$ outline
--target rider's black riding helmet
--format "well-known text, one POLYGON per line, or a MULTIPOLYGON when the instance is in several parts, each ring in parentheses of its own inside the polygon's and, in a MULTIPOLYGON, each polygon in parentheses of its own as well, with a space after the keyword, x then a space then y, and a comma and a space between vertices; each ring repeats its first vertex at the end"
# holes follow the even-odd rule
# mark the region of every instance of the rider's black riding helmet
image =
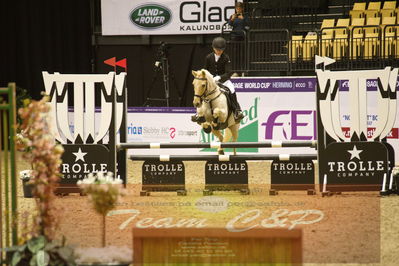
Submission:
POLYGON ((226 40, 224 38, 220 37, 217 37, 213 39, 212 43, 212 47, 216 49, 224 50, 226 47, 226 40))

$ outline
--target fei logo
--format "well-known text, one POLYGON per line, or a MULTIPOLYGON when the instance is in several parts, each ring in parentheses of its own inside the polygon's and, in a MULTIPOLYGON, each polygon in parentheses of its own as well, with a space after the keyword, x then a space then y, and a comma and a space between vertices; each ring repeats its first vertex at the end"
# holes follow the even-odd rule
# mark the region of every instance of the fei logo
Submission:
POLYGON ((279 110, 273 112, 267 117, 266 122, 260 123, 264 128, 264 139, 269 140, 283 139, 288 140, 312 140, 316 139, 316 111, 312 110, 279 110))

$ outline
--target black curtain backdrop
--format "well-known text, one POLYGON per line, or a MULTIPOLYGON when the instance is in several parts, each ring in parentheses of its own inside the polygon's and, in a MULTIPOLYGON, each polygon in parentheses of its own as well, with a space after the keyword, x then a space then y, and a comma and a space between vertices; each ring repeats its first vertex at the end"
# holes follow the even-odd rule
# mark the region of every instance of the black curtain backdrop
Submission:
POLYGON ((91 73, 91 46, 90 9, 89 0, 1 0, 0 5, 0 27, 1 31, 0 50, 0 86, 5 86, 9 82, 16 82, 18 86, 28 90, 32 97, 38 99, 44 89, 41 71, 68 73, 91 73))
MULTIPOLYGON (((115 68, 104 64, 104 60, 115 56, 119 60, 127 57, 128 71, 128 106, 140 106, 144 104, 154 78, 154 63, 157 59, 158 45, 110 45, 92 46, 91 42, 92 38, 90 0, 1 0, 0 5, 0 27, 1 31, 0 50, 0 86, 6 86, 8 82, 16 82, 17 86, 27 90, 34 99, 39 99, 44 88, 42 77, 42 71, 76 74, 85 73, 107 73, 115 68)), ((202 69, 205 55, 211 51, 210 44, 171 44, 168 48, 170 69, 170 106, 192 106, 193 91, 191 70, 202 69)), ((164 98, 164 84, 161 70, 156 77, 150 97, 155 98, 164 98)), ((149 102, 149 106, 165 106, 165 102, 149 102)), ((178 42, 180 36, 174 36, 174 43, 178 42)), ((117 67, 117 72, 121 72, 123 68, 117 67)), ((95 13, 96 18, 100 15, 95 13)))
MULTIPOLYGON (((147 95, 151 98, 165 98, 163 75, 162 70, 155 67, 155 62, 159 59, 158 55, 159 45, 146 46, 142 45, 120 46, 100 46, 96 49, 97 61, 96 59, 97 73, 107 73, 115 69, 111 66, 104 64, 104 61, 115 56, 117 61, 127 58, 127 73, 128 101, 128 106, 142 106, 146 101, 147 95)), ((211 52, 211 47, 207 45, 201 45, 175 44, 169 45, 168 54, 168 58, 170 69, 169 73, 170 95, 170 106, 192 106, 193 95, 192 76, 191 71, 203 68, 204 64, 204 59, 207 53, 211 52)), ((166 106, 164 102, 150 101, 149 106, 166 106)), ((125 71, 122 67, 117 67, 117 72, 125 71)))

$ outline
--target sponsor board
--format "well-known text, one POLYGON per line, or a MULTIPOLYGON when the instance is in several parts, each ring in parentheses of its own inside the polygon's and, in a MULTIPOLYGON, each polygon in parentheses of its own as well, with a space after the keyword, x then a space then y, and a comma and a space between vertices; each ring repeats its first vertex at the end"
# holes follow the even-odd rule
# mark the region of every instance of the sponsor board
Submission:
POLYGON ((61 172, 63 176, 61 178, 61 183, 73 184, 82 179, 87 175, 91 173, 100 172, 106 172, 111 169, 108 169, 108 164, 109 150, 103 145, 90 144, 82 145, 75 145, 72 144, 68 145, 64 145, 64 152, 62 158, 61 172))
POLYGON ((182 161, 164 162, 148 160, 143 163, 142 168, 142 189, 148 191, 171 191, 185 188, 185 169, 184 165, 182 161))
MULTIPOLYGON (((380 191, 384 176, 388 170, 388 156, 387 149, 383 143, 377 142, 350 142, 348 143, 333 143, 327 146, 326 153, 330 154, 328 160, 323 160, 320 166, 327 175, 327 185, 326 187, 328 191, 345 191, 346 186, 342 186, 343 184, 360 185, 356 189, 364 188, 367 190, 374 188, 380 191)), ((352 191, 353 187, 349 186, 347 190, 352 191)))
POLYGON ((177 0, 148 1, 142 0, 133 1, 125 0, 101 0, 101 7, 102 29, 102 35, 158 35, 181 34, 219 34, 228 18, 234 13, 235 0, 201 0, 197 1, 177 0))
POLYGON ((205 188, 211 190, 229 190, 248 189, 248 166, 246 161, 242 160, 238 160, 236 161, 223 162, 215 161, 207 161, 205 168, 205 188))
MULTIPOLYGON (((241 122, 238 140, 252 142, 273 140, 277 141, 302 140, 316 140, 316 110, 315 91, 316 77, 261 78, 236 78, 232 79, 237 91, 237 96, 245 116, 241 122), (255 86, 260 88, 249 88, 255 86)), ((195 112, 195 108, 185 107, 129 107, 127 117, 127 142, 207 142, 216 141, 213 135, 204 133, 198 124, 191 122, 191 117, 195 112)), ((350 134, 351 117, 349 109, 348 91, 340 91, 341 106, 340 121, 344 135, 350 134)), ((300 154, 315 153, 313 148, 275 148, 271 149, 259 148, 236 149, 241 153, 261 152, 266 154, 287 153, 295 153, 300 154)), ((368 101, 367 126, 369 130, 368 136, 371 137, 379 121, 376 102, 368 101)), ((180 149, 164 150, 140 150, 140 154, 193 154, 198 153, 198 149, 180 149)), ((387 137, 389 142, 395 150, 399 150, 399 139, 398 129, 399 121, 396 121, 395 125, 387 137)), ((71 112, 69 118, 71 132, 74 128, 73 121, 73 113, 71 112)), ((201 149, 201 153, 214 153, 215 149, 201 149)), ((378 92, 369 90, 370 98, 378 92)), ((97 113, 95 120, 101 119, 97 113)), ((231 153, 231 148, 225 150, 231 153)), ((368 83, 370 87, 375 83, 368 83)), ((127 152, 132 155, 133 150, 127 152)))
POLYGON ((276 160, 272 162, 271 169, 271 188, 278 190, 299 190, 314 189, 314 174, 315 174, 313 161, 308 159, 300 159, 292 160, 288 161, 284 161, 276 160))

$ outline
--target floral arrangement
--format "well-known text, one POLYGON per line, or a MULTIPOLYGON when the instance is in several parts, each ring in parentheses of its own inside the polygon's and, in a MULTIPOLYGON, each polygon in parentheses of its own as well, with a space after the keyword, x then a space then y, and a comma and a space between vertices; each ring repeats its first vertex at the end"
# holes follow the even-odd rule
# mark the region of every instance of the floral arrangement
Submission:
POLYGON ((122 186, 122 179, 113 179, 113 173, 109 172, 107 173, 99 172, 96 174, 90 173, 86 178, 77 182, 78 186, 81 188, 83 193, 87 194, 90 201, 91 201, 96 212, 101 215, 105 215, 114 208, 117 202, 119 196, 124 194, 124 190, 122 186))
POLYGON ((83 193, 88 195, 88 199, 92 204, 95 211, 102 216, 103 227, 102 236, 102 248, 81 248, 75 249, 75 254, 77 258, 76 262, 80 264, 107 263, 107 264, 118 263, 124 263, 129 264, 132 259, 132 250, 127 247, 106 246, 105 231, 105 220, 107 213, 115 207, 119 197, 125 195, 126 192, 122 185, 122 180, 113 178, 113 173, 109 172, 107 173, 99 172, 95 174, 90 174, 84 179, 77 182, 78 186, 81 188, 83 193))
POLYGON ((107 173, 99 172, 95 174, 90 174, 84 179, 77 182, 78 186, 81 188, 83 193, 88 195, 89 200, 92 204, 95 210, 98 214, 102 216, 103 222, 103 237, 102 242, 104 248, 105 245, 105 218, 107 213, 114 208, 118 200, 119 196, 123 196, 125 194, 125 190, 122 185, 122 180, 113 178, 113 173, 109 172, 107 173))
POLYGON ((59 169, 61 162, 61 156, 63 152, 63 147, 57 143, 51 133, 48 97, 46 96, 39 101, 31 101, 26 107, 19 109, 19 116, 22 122, 19 129, 21 133, 16 137, 18 150, 23 151, 24 158, 31 163, 32 170, 21 171, 20 178, 25 181, 30 180, 29 182, 33 187, 33 194, 35 197, 37 210, 30 213, 29 215, 21 216, 23 227, 26 231, 20 234, 19 245, 11 247, 6 250, 7 256, 10 260, 7 265, 17 266, 22 265, 75 265, 73 253, 73 250, 65 245, 65 239, 62 241, 55 240, 55 234, 57 222, 55 213, 57 212, 53 204, 55 199, 54 192, 58 184, 60 174, 59 169), (30 215, 32 217, 32 225, 28 225, 28 219, 30 215), (26 229, 30 229, 29 233, 26 229))
POLYGON ((35 220, 36 236, 43 235, 49 240, 53 240, 56 227, 56 217, 54 214, 53 202, 55 198, 54 193, 57 186, 60 175, 59 171, 63 149, 62 145, 56 143, 54 136, 51 133, 49 120, 50 118, 49 112, 50 108, 47 95, 39 101, 31 101, 27 107, 19 109, 19 114, 22 120, 22 124, 20 125, 21 135, 17 143, 19 148, 29 152, 24 152, 24 158, 28 160, 32 166, 32 170, 30 174, 32 179, 31 182, 34 186, 33 192, 37 202, 38 214, 35 220))

